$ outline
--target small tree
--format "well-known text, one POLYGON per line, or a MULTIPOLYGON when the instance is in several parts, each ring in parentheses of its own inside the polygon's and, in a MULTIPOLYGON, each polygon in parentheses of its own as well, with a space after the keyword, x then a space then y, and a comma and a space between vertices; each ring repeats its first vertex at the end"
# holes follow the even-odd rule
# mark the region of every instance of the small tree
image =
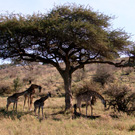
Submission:
POLYGON ((14 79, 13 82, 14 91, 17 92, 21 86, 20 79, 18 77, 14 79))
POLYGON ((106 63, 117 66, 120 66, 120 63, 113 63, 112 59, 119 56, 119 53, 124 51, 127 46, 133 44, 129 40, 130 37, 126 33, 121 30, 113 30, 109 29, 111 17, 105 15, 97 12, 92 11, 92 9, 87 7, 72 5, 54 7, 48 14, 39 14, 27 15, 25 16, 12 14, 4 15, 0 15, 0 58, 6 59, 7 58, 15 58, 33 62, 35 61, 44 63, 51 64, 58 70, 64 82, 65 92, 65 109, 69 109, 72 105, 72 93, 71 89, 72 75, 77 69, 83 68, 85 64, 100 63, 106 63), (65 66, 61 67, 60 62, 64 62, 65 66))

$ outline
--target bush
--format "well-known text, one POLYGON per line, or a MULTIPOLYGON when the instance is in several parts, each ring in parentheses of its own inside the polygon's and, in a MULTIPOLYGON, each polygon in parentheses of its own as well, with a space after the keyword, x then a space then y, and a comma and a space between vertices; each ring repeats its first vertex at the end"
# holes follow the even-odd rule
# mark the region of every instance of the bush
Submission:
POLYGON ((13 83, 14 91, 17 92, 21 86, 21 83, 19 78, 17 76, 17 78, 13 80, 13 83))
POLYGON ((99 65, 97 68, 96 72, 93 78, 92 78, 94 82, 96 82, 100 83, 103 87, 105 83, 109 82, 113 82, 115 78, 114 77, 112 67, 111 69, 108 65, 104 66, 106 65, 99 65))
POLYGON ((76 71, 74 75, 75 79, 75 82, 78 82, 82 80, 86 77, 86 72, 84 68, 82 69, 80 69, 76 71))
POLYGON ((135 131, 135 125, 131 125, 133 126, 130 126, 129 131, 133 131, 131 132, 135 131))
POLYGON ((109 97, 108 104, 109 102, 109 109, 110 107, 115 111, 122 112, 126 112, 127 114, 131 114, 134 110, 135 112, 135 107, 133 107, 135 99, 135 96, 132 95, 135 95, 135 93, 132 93, 132 92, 131 88, 125 85, 115 84, 112 85, 111 84, 107 90, 106 89, 105 95, 106 93, 109 97))
POLYGON ((0 93, 1 95, 8 94, 12 93, 11 85, 7 83, 8 84, 2 83, 0 83, 0 93))
POLYGON ((76 84, 78 85, 74 86, 73 91, 75 96, 76 96, 81 93, 85 93, 84 92, 92 90, 93 91, 99 91, 100 90, 100 86, 96 83, 91 81, 89 82, 84 82, 80 84, 76 84))

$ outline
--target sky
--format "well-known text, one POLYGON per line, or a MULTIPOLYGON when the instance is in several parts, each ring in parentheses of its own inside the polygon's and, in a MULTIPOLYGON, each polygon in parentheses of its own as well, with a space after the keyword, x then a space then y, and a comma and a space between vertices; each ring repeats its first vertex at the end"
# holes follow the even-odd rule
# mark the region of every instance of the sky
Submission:
MULTIPOLYGON (((71 4, 74 3, 78 5, 89 6, 94 10, 92 11, 97 11, 110 16, 115 16, 115 19, 111 22, 113 29, 121 28, 122 29, 126 32, 130 34, 131 34, 131 40, 134 41, 135 41, 135 0, 0 0, 0 15, 2 12, 2 14, 7 12, 10 13, 19 13, 27 15, 27 14, 31 14, 40 12, 42 13, 46 13, 51 10, 54 6, 66 4, 71 3, 71 4)), ((4 62, 0 60, 0 64, 2 62, 4 62)))

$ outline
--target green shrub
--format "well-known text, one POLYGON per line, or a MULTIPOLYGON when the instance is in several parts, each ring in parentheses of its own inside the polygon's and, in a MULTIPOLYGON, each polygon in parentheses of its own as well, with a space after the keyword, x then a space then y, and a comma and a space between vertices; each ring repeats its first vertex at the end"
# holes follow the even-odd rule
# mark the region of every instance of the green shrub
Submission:
POLYGON ((132 125, 129 129, 129 131, 135 131, 135 125, 132 125))
POLYGON ((14 91, 17 92, 22 85, 21 84, 19 77, 18 77, 14 79, 13 82, 14 91))

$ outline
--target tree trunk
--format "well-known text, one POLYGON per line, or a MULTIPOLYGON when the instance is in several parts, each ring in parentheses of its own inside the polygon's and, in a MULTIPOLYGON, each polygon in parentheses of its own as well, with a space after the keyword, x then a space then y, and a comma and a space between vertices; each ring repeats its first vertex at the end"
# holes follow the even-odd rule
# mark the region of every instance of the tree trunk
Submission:
POLYGON ((65 91, 65 110, 67 110, 71 108, 72 106, 72 96, 71 85, 72 79, 71 74, 67 73, 63 76, 65 91))

